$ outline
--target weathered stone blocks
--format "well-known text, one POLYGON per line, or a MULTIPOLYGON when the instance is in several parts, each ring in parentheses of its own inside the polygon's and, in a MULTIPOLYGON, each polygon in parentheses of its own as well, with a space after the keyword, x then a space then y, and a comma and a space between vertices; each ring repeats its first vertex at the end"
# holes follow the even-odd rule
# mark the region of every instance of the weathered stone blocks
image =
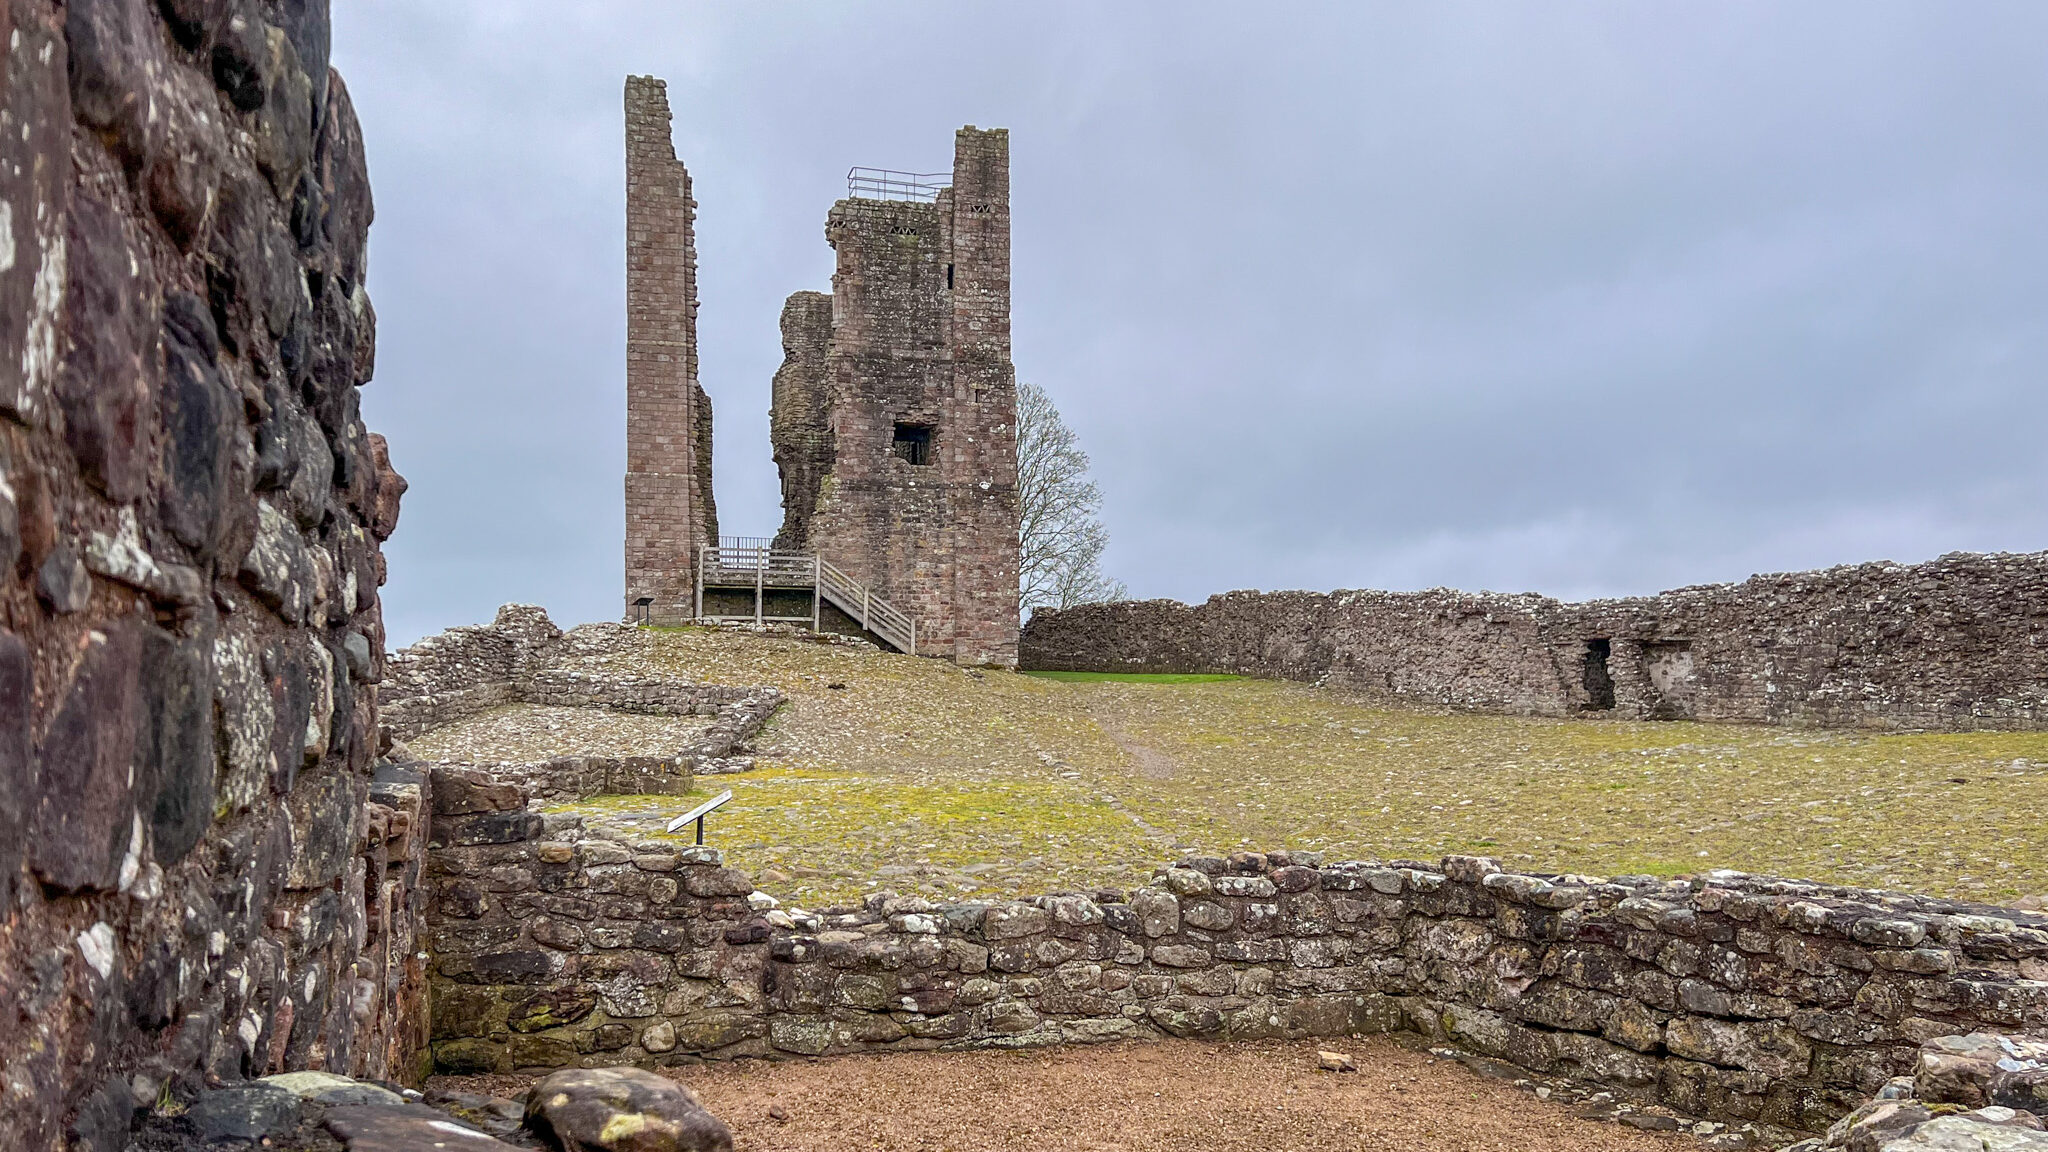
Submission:
MULTIPOLYGON (((1969 1022, 2048 1019, 2048 986, 2020 971, 2048 953, 2040 915, 1716 872, 1691 883, 1516 876, 1481 858, 1450 858, 1442 866, 1312 865, 1266 857, 1185 860, 1139 891, 940 907, 894 896, 774 926, 744 899, 746 880, 700 849, 678 854, 672 869, 649 872, 634 861, 656 853, 619 842, 584 840, 562 864, 564 891, 667 889, 658 898, 601 906, 576 938, 555 935, 560 917, 487 902, 482 936, 443 936, 434 963, 451 1008, 437 1017, 437 1052, 448 1066, 511 1068, 555 1050, 656 1063, 685 1054, 823 1054, 901 1045, 1016 1046, 1152 1035, 1255 1037, 1414 1030, 1491 1056, 1712 1115, 1817 1129, 1912 1061, 1911 1033, 1969 1022), (1913 955, 1906 943, 1968 937, 1987 958, 1968 976, 1903 974, 1885 958, 1913 955), (1785 942, 1819 942, 1812 972, 1793 970, 1778 955, 1785 942), (528 1009, 544 991, 583 1013, 572 1021, 528 1009), (1865 944, 1855 932, 1877 907, 1889 925, 1865 944), (1763 934, 1753 954, 1726 947, 1741 930, 1763 934), (563 956, 561 968, 514 956, 563 956)), ((435 869, 452 877, 481 875, 521 851, 562 857, 562 842, 537 835, 524 844, 442 847, 435 869)))
POLYGON ((425 1037, 416 889, 426 844, 422 786, 373 780, 377 704, 369 637, 381 638, 381 559, 369 505, 380 500, 388 529, 403 483, 387 465, 370 467, 357 394, 373 361, 374 327, 361 284, 371 197, 352 105, 326 63, 325 2, 260 7, 140 0, 69 0, 7 7, 0 25, 0 363, 0 560, 9 625, 0 636, 0 888, 10 915, 0 939, 0 987, 23 1014, 0 1027, 0 1125, 19 1148, 126 1147, 127 1087, 143 1083, 187 1098, 207 1076, 231 1079, 306 1066, 409 1079, 425 1037), (293 451, 264 453, 280 419, 297 419, 293 451))
POLYGON ((1031 669, 1241 673, 1337 685, 1387 698, 1510 714, 1719 720, 1838 727, 2034 730, 2048 725, 2048 671, 2035 655, 2048 640, 2048 552, 2019 555, 1951 555, 1917 566, 1880 562, 1677 590, 1657 596, 1570 604, 1535 595, 1371 591, 1224 593, 1194 607, 1163 599, 1034 612, 1022 636, 1019 662, 1031 669))

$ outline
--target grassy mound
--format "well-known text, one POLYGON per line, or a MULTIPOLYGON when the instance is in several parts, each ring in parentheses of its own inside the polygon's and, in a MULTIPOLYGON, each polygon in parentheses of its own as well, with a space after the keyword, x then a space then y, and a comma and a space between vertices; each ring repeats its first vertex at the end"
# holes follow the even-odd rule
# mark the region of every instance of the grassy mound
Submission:
MULTIPOLYGON (((1723 867, 2004 902, 2048 889, 2048 733, 1890 734, 1670 723, 1547 720, 1394 709, 1303 684, 1228 678, 1031 675, 959 669, 931 660, 702 629, 649 633, 637 653, 591 661, 615 672, 784 688, 792 699, 760 739, 757 771, 703 782, 737 795, 710 823, 710 839, 772 892, 813 906, 884 887, 951 899, 1131 885, 1181 851, 1287 847, 1361 858, 1433 858, 1446 852, 1481 852, 1530 870, 1674 875, 1723 867)), ((591 805, 594 814, 652 829, 690 800, 626 796, 591 805)))

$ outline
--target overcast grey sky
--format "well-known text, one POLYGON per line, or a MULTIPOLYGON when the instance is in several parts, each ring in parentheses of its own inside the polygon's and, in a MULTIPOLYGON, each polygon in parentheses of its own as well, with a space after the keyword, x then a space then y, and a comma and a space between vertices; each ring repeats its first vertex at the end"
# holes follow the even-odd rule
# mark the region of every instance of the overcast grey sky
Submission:
POLYGON ((770 534, 781 519, 765 421, 783 296, 830 285, 823 219, 851 164, 939 172, 962 123, 1012 130, 1016 367, 1052 393, 1093 455, 1114 543, 1108 564, 1139 595, 1195 600, 1229 588, 1449 586, 1579 596, 1627 593, 1842 562, 2048 546, 2048 4, 2026 2, 1404 3, 665 3, 588 0, 343 0, 335 6, 335 54, 363 119, 377 204, 370 287, 380 318, 378 369, 364 408, 412 485, 390 556, 386 617, 394 646, 520 600, 543 603, 563 623, 620 615, 623 443, 622 77, 664 76, 699 200, 701 376, 716 406, 716 494, 727 533, 770 534))

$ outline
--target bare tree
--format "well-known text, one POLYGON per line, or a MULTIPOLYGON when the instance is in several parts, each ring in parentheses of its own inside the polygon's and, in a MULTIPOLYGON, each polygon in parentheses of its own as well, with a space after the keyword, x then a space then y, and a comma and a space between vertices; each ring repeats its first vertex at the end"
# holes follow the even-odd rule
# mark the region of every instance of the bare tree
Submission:
POLYGON ((1126 598, 1126 585, 1103 574, 1101 562, 1109 537, 1099 518, 1101 493, 1088 478, 1089 458, 1047 393, 1032 382, 1020 381, 1017 387, 1018 435, 1018 494, 1020 510, 1020 608, 1026 612, 1041 607, 1061 608, 1126 598))

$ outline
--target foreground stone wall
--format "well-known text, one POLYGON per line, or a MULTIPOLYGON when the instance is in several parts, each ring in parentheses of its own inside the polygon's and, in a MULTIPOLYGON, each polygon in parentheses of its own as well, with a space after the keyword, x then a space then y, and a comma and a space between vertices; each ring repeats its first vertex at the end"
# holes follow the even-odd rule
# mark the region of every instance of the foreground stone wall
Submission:
POLYGON ((1318 865, 1286 853, 1186 859, 1143 889, 945 907, 881 894, 859 909, 813 915, 782 910, 710 849, 604 838, 571 817, 537 815, 517 784, 476 776, 437 781, 431 871, 435 1058, 444 1071, 478 1071, 780 1053, 814 1055, 877 1049, 1032 1045, 1166 1035, 1242 1038, 1414 1031, 1542 1072, 1589 1080, 1703 1115, 1816 1131, 1913 1066, 1918 1043, 1936 1035, 2048 1023, 2048 917, 1892 894, 1716 873, 1694 883, 1506 874, 1487 859, 1318 865))
POLYGON ((1676 590, 1658 596, 1568 604, 1546 598, 1451 592, 1232 592, 1192 607, 1171 601, 1132 602, 1036 612, 1023 633, 1021 665, 1037 669, 1154 672, 1227 672, 1326 683, 1394 700, 1532 715, 1695 719, 1823 726, 1953 729, 2037 729, 2048 725, 2048 552, 2023 555, 1953 555, 1919 565, 1873 563, 1676 590))
POLYGON ((2048 1035, 2024 1036, 1978 1033, 1934 1038, 1921 1044, 1914 1073, 1893 1079, 1877 1091, 1875 1099, 1834 1123, 1824 1136, 1789 1146, 1783 1152, 1822 1152, 1827 1148, 1856 1152, 1934 1152, 1941 1149, 1975 1152, 2048 1152, 2048 1046, 2048 1035))
POLYGON ((424 845, 423 785, 372 777, 383 636, 378 590, 404 484, 359 416, 359 388, 373 374, 375 315, 363 290, 371 201, 361 136, 345 85, 329 68, 326 2, 208 4, 139 0, 18 0, 0 11, 0 653, 0 1142, 11 1148, 124 1150, 137 1104, 200 1082, 307 1066, 377 1076, 411 1076, 424 985, 413 936, 412 880, 424 845))

